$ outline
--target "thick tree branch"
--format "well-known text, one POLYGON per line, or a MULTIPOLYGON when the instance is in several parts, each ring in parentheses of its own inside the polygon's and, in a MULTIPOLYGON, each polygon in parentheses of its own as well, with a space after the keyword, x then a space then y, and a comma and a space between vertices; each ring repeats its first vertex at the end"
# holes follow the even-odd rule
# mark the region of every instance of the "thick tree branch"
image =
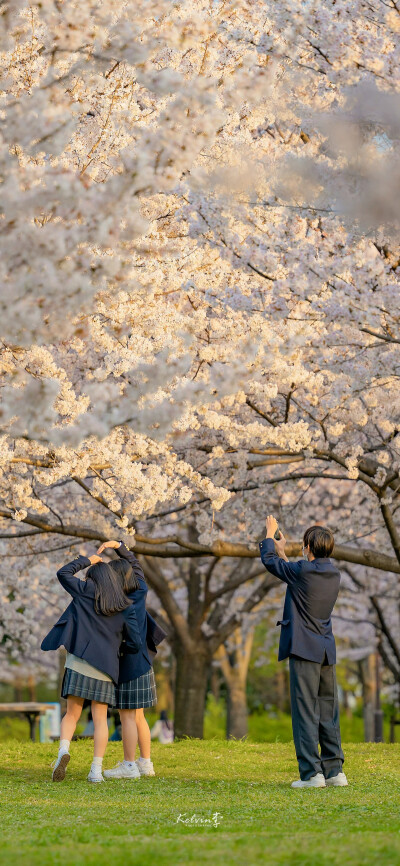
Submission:
MULTIPOLYGON (((168 537, 168 542, 173 540, 179 549, 165 546, 167 540, 162 537, 156 539, 139 536, 141 541, 135 545, 134 553, 163 558, 182 558, 194 556, 236 557, 245 558, 259 558, 259 547, 250 547, 244 544, 218 540, 210 546, 195 544, 175 536, 168 537)), ((355 563, 390 572, 400 573, 400 564, 396 559, 378 551, 353 548, 343 545, 335 545, 332 556, 336 560, 355 563)), ((31 515, 27 515, 19 524, 24 523, 34 526, 41 530, 43 534, 60 534, 72 537, 77 537, 83 540, 102 541, 109 540, 103 533, 83 526, 69 525, 52 525, 31 515)), ((286 548, 287 557, 296 557, 301 556, 301 546, 300 542, 288 541, 286 548)), ((0 517, 10 520, 14 519, 12 512, 0 509, 0 517)))
POLYGON ((381 512, 395 552, 398 561, 400 564, 400 536, 394 522, 392 513, 388 505, 381 502, 380 503, 381 512))
POLYGON ((265 466, 274 465, 289 464, 297 462, 304 462, 305 458, 301 455, 285 455, 277 457, 268 457, 263 460, 257 461, 248 461, 247 468, 250 470, 265 466))

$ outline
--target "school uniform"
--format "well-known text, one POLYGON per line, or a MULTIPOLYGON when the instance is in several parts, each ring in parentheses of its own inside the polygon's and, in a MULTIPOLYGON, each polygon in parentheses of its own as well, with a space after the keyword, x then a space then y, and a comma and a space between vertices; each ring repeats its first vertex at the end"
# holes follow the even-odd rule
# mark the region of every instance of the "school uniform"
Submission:
POLYGON ((152 664, 157 651, 157 647, 166 636, 166 632, 161 628, 146 610, 146 598, 148 590, 143 571, 135 554, 130 551, 122 541, 116 551, 119 557, 126 559, 132 567, 140 587, 127 596, 132 600, 135 609, 139 634, 141 639, 141 645, 138 653, 132 652, 129 636, 122 644, 120 653, 118 686, 116 696, 116 708, 121 709, 134 709, 151 707, 157 704, 156 684, 152 664))
POLYGON ((74 695, 114 706, 116 697, 116 687, 119 675, 119 650, 123 638, 127 638, 132 656, 141 648, 141 640, 134 605, 130 605, 126 609, 111 616, 96 613, 94 605, 95 595, 95 586, 91 580, 81 580, 74 575, 91 564, 87 557, 80 556, 57 571, 57 577, 63 587, 72 597, 72 601, 42 642, 41 647, 44 651, 54 650, 63 645, 67 651, 65 670, 62 687, 62 696, 74 695))
POLYGON ((66 698, 70 695, 80 696, 89 701, 96 701, 114 706, 116 697, 115 686, 111 678, 98 669, 71 653, 67 653, 65 665, 65 671, 62 684, 61 693, 61 697, 66 698))
POLYGON ((341 744, 340 725, 335 665, 336 661, 336 649, 332 626, 331 615, 338 596, 340 584, 340 571, 330 559, 325 557, 288 562, 277 555, 273 538, 266 538, 259 544, 262 563, 268 571, 287 585, 283 616, 277 623, 281 628, 278 661, 289 658, 290 688, 293 735, 301 780, 307 781, 321 773, 327 779, 335 777, 342 772, 344 757, 341 744))

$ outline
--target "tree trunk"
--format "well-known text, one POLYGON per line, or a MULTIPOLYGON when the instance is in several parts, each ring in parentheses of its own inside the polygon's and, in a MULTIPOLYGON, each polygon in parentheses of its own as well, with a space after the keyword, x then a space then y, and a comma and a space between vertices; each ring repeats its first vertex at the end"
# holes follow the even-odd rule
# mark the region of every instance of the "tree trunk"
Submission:
POLYGON ((36 692, 36 681, 33 675, 29 675, 27 685, 28 685, 29 699, 30 701, 35 702, 37 697, 36 692))
POLYGON ((284 713, 287 702, 286 677, 286 673, 285 669, 283 665, 279 663, 275 676, 276 704, 277 710, 284 713))
POLYGON ((211 659, 205 650, 199 647, 195 653, 188 653, 179 642, 175 647, 176 667, 175 696, 175 709, 174 724, 175 738, 188 737, 203 739, 204 715, 207 685, 211 659))
POLYGON ((216 701, 220 700, 220 681, 219 672, 216 668, 212 668, 210 682, 211 691, 216 701))
POLYGON ((343 692, 343 708, 346 714, 347 718, 352 718, 352 711, 349 705, 348 696, 349 694, 348 690, 344 689, 343 692))
POLYGON ((244 640, 239 626, 233 634, 231 642, 233 647, 229 653, 225 646, 221 645, 215 653, 215 657, 218 661, 227 686, 227 720, 226 735, 228 739, 233 738, 240 739, 248 734, 248 716, 246 686, 248 669, 254 636, 254 628, 250 629, 244 640))
POLYGON ((160 663, 154 666, 157 694, 157 710, 160 711, 165 710, 169 716, 173 715, 173 692, 171 686, 171 670, 160 663))
POLYGON ((23 699, 23 687, 22 680, 18 677, 16 677, 14 681, 14 701, 17 702, 21 702, 23 699))
POLYGON ((227 739, 233 738, 240 739, 247 735, 248 731, 248 712, 247 705, 246 686, 235 683, 230 686, 228 690, 227 711, 227 739))
POLYGON ((374 723, 375 697, 376 699, 375 680, 373 662, 373 656, 371 655, 359 660, 359 669, 362 686, 363 704, 364 730, 364 738, 365 742, 373 742, 375 734, 374 723))

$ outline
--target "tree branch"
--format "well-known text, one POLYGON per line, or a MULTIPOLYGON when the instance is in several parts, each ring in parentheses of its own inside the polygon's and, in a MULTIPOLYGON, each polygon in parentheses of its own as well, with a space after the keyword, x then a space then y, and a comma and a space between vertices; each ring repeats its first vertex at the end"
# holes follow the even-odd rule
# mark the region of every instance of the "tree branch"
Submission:
POLYGON ((379 333, 372 330, 366 327, 363 327, 359 329, 365 333, 369 334, 376 338, 386 342, 391 343, 400 344, 400 339, 393 338, 384 334, 379 333))
POLYGON ((398 683, 400 680, 400 668, 395 665, 392 661, 389 655, 384 648, 382 641, 379 641, 377 647, 379 653, 385 666, 390 670, 398 683))
POLYGON ((214 637, 210 639, 209 645, 213 655, 219 647, 239 625, 244 614, 250 612, 256 605, 260 603, 271 590, 279 585, 279 581, 269 574, 264 581, 244 603, 241 609, 233 614, 222 626, 214 637))
MULTIPOLYGON (((155 539, 139 536, 143 543, 135 544, 134 553, 163 558, 182 558, 194 556, 234 557, 247 558, 259 558, 259 547, 250 547, 244 544, 218 540, 210 546, 191 543, 176 536, 169 537, 178 546, 178 550, 164 546, 165 538, 155 539)), ((390 572, 400 573, 400 564, 395 557, 391 557, 378 551, 353 548, 343 545, 335 545, 332 556, 336 560, 355 563, 390 572)), ((74 525, 54 526, 31 515, 27 515, 20 523, 31 525, 41 530, 43 534, 60 534, 70 537, 77 537, 82 539, 102 542, 109 539, 101 532, 93 530, 87 527, 74 525)), ((285 551, 288 557, 301 556, 301 546, 300 542, 288 541, 285 551)), ((0 510, 0 517, 10 520, 14 519, 12 512, 0 510)))
POLYGON ((400 664, 400 651, 395 642, 388 626, 382 609, 378 600, 375 596, 370 596, 370 599, 376 613, 382 630, 389 644, 398 663, 400 664))
POLYGON ((270 416, 263 412, 247 397, 246 400, 246 404, 251 408, 259 415, 266 420, 273 426, 275 427, 279 426, 278 422, 271 418, 270 416))
POLYGON ((391 511, 388 505, 381 502, 380 503, 381 512, 388 532, 398 561, 400 564, 400 536, 395 525, 391 511))
POLYGON ((162 574, 156 563, 149 563, 145 556, 142 562, 143 572, 151 587, 156 593, 162 604, 164 609, 175 632, 187 652, 192 653, 195 649, 195 643, 190 634, 187 623, 168 585, 168 583, 162 574))

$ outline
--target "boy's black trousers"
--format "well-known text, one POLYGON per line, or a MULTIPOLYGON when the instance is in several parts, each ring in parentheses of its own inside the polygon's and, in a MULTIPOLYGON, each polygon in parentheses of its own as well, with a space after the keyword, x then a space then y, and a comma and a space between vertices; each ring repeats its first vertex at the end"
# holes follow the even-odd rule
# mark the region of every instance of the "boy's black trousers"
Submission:
POLYGON ((328 665, 326 654, 323 663, 309 661, 292 655, 289 660, 291 705, 293 736, 301 780, 307 780, 321 772, 327 779, 341 772, 344 759, 341 743, 339 712, 335 665, 328 665))

